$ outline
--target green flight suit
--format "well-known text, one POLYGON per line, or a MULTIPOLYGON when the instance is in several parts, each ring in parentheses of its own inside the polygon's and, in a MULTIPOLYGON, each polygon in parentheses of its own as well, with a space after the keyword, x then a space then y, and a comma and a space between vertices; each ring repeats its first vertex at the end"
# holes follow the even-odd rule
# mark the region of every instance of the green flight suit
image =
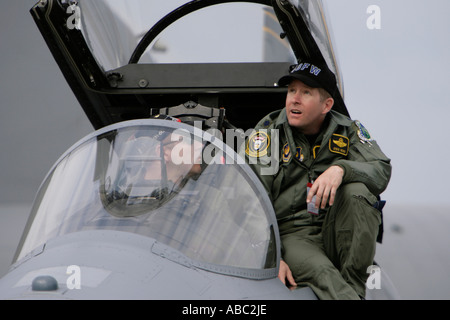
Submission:
POLYGON ((285 108, 271 113, 260 121, 246 143, 246 158, 250 165, 260 178, 273 204, 277 217, 282 243, 282 257, 289 266, 298 285, 309 285, 320 299, 358 299, 365 296, 365 283, 368 277, 367 268, 373 264, 376 242, 381 216, 379 211, 373 207, 378 195, 387 187, 391 173, 390 159, 385 156, 368 132, 361 124, 333 111, 328 114, 321 131, 314 141, 289 126, 286 115, 285 108), (321 210, 316 214, 308 212, 306 200, 307 194, 307 184, 311 183, 331 165, 338 165, 344 169, 343 181, 337 192, 334 205, 321 210))

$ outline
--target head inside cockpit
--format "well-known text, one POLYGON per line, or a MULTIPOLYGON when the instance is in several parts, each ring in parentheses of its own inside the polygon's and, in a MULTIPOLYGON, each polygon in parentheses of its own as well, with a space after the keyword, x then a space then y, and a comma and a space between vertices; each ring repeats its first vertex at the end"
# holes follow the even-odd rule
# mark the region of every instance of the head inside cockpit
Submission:
POLYGON ((188 132, 180 129, 175 130, 160 127, 151 130, 140 128, 119 139, 126 140, 115 148, 104 177, 101 192, 101 197, 106 209, 112 214, 121 217, 138 215, 160 207, 179 191, 189 179, 197 179, 206 165, 202 160, 202 151, 205 143, 188 132))

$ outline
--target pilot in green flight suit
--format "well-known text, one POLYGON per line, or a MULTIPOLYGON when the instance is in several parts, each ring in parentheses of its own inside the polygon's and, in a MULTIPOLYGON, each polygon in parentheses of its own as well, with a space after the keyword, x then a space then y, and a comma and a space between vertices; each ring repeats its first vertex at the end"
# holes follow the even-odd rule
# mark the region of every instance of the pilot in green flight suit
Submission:
POLYGON ((282 77, 279 82, 280 86, 288 85, 286 108, 273 112, 260 121, 246 143, 246 158, 263 183, 272 201, 277 217, 282 244, 282 260, 279 273, 280 280, 289 285, 306 285, 311 287, 320 299, 359 299, 365 296, 365 283, 369 275, 367 268, 373 264, 377 236, 382 214, 373 206, 377 201, 377 196, 387 188, 391 173, 390 159, 386 157, 361 123, 350 119, 332 110, 338 91, 334 74, 324 65, 305 62, 294 67, 289 75, 282 77), (272 170, 275 161, 276 170, 272 170))

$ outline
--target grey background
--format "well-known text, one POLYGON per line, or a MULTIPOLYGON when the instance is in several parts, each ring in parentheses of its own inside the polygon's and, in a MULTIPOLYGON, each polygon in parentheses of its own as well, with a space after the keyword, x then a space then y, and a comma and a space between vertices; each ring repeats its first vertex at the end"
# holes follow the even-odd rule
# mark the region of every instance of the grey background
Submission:
MULTIPOLYGON (((353 118, 361 120, 392 160, 393 172, 391 183, 383 196, 388 202, 385 211, 385 241, 378 248, 376 259, 387 272, 396 286, 401 297, 407 299, 450 299, 449 259, 450 201, 448 190, 450 149, 446 130, 449 111, 446 95, 449 91, 450 21, 447 16, 450 11, 450 2, 443 0, 431 0, 425 3, 418 0, 375 1, 357 0, 327 1, 336 48, 344 79, 346 104, 353 118), (381 8, 381 30, 369 30, 365 24, 370 15, 365 11, 373 3, 381 8)), ((29 13, 36 0, 2 1, 3 6, 0 15, 0 213, 0 276, 6 273, 29 212, 37 189, 48 171, 61 154, 77 141, 93 130, 54 61, 29 13)))

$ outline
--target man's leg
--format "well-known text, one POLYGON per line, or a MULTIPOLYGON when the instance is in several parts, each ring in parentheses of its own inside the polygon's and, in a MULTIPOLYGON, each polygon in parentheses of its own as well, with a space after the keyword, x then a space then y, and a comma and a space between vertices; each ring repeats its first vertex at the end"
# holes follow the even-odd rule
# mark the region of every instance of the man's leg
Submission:
POLYGON ((337 299, 341 300, 348 299, 359 299, 358 295, 344 279, 340 273, 326 255, 323 248, 322 240, 322 236, 318 227, 300 227, 296 231, 282 235, 281 237, 284 253, 283 258, 290 268, 298 285, 306 285, 312 288, 320 300, 337 299))
POLYGON ((381 216, 379 211, 372 206, 377 200, 375 196, 371 194, 365 185, 361 183, 349 183, 341 186, 338 190, 335 203, 326 214, 322 230, 324 245, 324 249, 330 259, 339 270, 346 282, 350 284, 361 298, 365 296, 365 284, 369 275, 367 269, 373 262, 379 225, 381 222, 381 216))

